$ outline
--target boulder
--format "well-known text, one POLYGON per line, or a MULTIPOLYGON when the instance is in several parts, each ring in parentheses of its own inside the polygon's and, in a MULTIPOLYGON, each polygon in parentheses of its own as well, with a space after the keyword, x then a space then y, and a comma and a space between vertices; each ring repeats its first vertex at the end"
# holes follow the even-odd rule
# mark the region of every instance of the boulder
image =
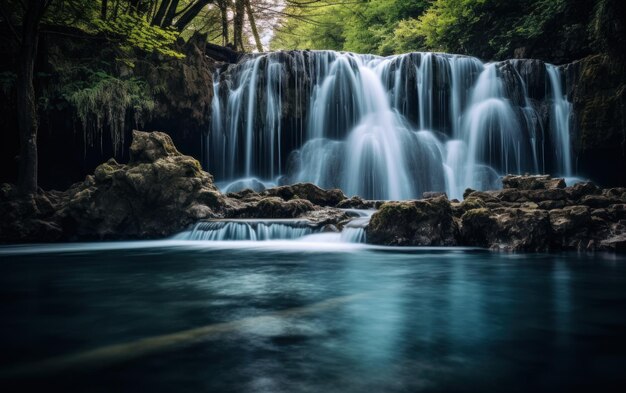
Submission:
POLYGON ((41 192, 31 195, 23 196, 19 195, 15 186, 3 183, 0 187, 0 227, 0 243, 49 242, 58 241, 63 235, 58 216, 56 214, 56 201, 48 197, 45 193, 41 192))
POLYGON ((372 217, 366 231, 368 242, 384 245, 411 246, 452 246, 457 244, 457 225, 453 218, 450 202, 443 195, 432 199, 384 203, 372 217))
POLYGON ((376 209, 386 202, 377 200, 365 200, 358 196, 354 196, 350 198, 343 200, 336 205, 337 208, 346 209, 376 209))
POLYGON ((151 133, 134 131, 129 164, 120 164, 112 159, 96 168, 94 176, 68 190, 66 196, 67 200, 61 211, 66 235, 78 239, 149 238, 166 237, 182 230, 197 220, 217 217, 219 211, 225 208, 226 202, 224 198, 214 185, 212 176, 203 171, 198 161, 177 151, 168 135, 157 131, 151 133))
POLYGON ((549 240, 551 232, 549 217, 547 212, 537 209, 507 208, 500 208, 496 209, 475 209, 467 211, 461 218, 461 228, 462 244, 472 246, 480 246, 503 251, 543 251, 548 250, 550 245, 549 240))
POLYGON ((283 186, 267 189, 262 194, 264 195, 281 198, 286 201, 294 199, 303 199, 308 201, 315 205, 335 207, 341 202, 347 199, 344 193, 338 189, 325 190, 311 183, 299 183, 291 185, 283 186))
POLYGON ((305 213, 315 210, 317 208, 310 201, 302 199, 294 199, 286 201, 278 197, 265 197, 256 202, 251 202, 241 206, 242 207, 227 214, 229 218, 272 218, 276 219, 287 218, 296 218, 300 217, 305 213))
POLYGON ((549 175, 508 175, 502 178, 503 189, 529 190, 550 189, 562 189, 567 186, 563 178, 553 178, 549 175))

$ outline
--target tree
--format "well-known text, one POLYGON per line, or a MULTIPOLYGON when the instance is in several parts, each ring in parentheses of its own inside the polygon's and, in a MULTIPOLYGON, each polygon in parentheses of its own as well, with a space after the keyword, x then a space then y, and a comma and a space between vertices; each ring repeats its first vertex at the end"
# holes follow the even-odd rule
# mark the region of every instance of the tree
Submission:
POLYGON ((19 44, 19 57, 16 83, 18 122, 20 141, 19 171, 18 178, 18 189, 23 194, 29 194, 36 193, 38 188, 37 171, 37 140, 38 120, 36 100, 33 79, 39 40, 39 26, 47 7, 50 5, 51 0, 28 0, 25 5, 25 9, 22 21, 22 32, 19 44))
POLYGON ((259 34, 257 29, 253 11, 250 2, 250 0, 245 0, 245 5, 248 19, 252 32, 255 41, 256 47, 259 52, 263 52, 263 49, 259 34))

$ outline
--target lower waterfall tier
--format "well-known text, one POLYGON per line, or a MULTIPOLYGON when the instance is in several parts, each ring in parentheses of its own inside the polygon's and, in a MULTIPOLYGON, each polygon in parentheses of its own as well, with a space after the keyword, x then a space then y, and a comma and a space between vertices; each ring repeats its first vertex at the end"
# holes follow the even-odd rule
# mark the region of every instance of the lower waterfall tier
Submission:
POLYGON ((249 219, 204 221, 196 224, 193 229, 174 236, 174 240, 213 241, 256 241, 291 240, 356 243, 365 243, 366 239, 365 230, 367 223, 362 217, 349 222, 341 232, 329 231, 306 220, 290 219, 271 219, 265 220, 249 219))

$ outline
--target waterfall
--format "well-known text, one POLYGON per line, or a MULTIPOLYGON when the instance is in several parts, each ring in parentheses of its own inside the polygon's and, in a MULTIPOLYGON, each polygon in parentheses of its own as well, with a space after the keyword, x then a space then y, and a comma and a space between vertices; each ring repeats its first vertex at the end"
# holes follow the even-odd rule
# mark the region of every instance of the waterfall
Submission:
POLYGON ((560 174, 566 176, 572 176, 571 150, 569 122, 571 111, 571 104, 567 101, 567 97, 563 94, 562 89, 561 75, 559 69, 552 65, 547 65, 547 71, 549 76, 551 87, 553 103, 552 108, 552 119, 551 128, 555 131, 554 136, 556 140, 557 158, 559 165, 560 174))
POLYGON ((341 232, 334 232, 322 233, 321 228, 306 220, 290 219, 269 219, 265 220, 251 219, 220 220, 199 222, 191 229, 175 236, 174 240, 205 241, 258 241, 285 240, 306 241, 316 237, 337 242, 352 243, 365 243, 366 239, 365 229, 374 211, 354 209, 351 213, 358 216, 347 223, 341 232))
POLYGON ((239 220, 237 221, 209 221, 197 223, 191 231, 185 232, 177 237, 178 239, 191 240, 221 241, 232 240, 240 241, 244 240, 257 241, 287 239, 296 239, 311 234, 315 232, 315 228, 302 221, 280 222, 248 220, 239 220))
POLYGON ((267 185, 311 182, 325 188, 340 188, 347 194, 373 199, 406 199, 420 197, 425 191, 444 191, 452 198, 460 198, 467 187, 482 189, 498 187, 500 175, 511 173, 536 173, 551 172, 556 175, 572 175, 569 121, 571 106, 563 92, 560 68, 534 60, 517 60, 485 64, 473 57, 435 53, 415 53, 386 57, 329 51, 291 51, 250 55, 220 71, 215 78, 212 122, 206 145, 207 168, 224 188, 232 192, 247 186, 261 189, 267 185))

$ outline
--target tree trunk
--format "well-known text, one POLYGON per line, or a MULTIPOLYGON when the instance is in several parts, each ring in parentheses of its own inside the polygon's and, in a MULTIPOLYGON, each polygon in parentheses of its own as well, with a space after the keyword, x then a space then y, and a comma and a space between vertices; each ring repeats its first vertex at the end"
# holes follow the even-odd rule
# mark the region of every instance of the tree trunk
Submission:
POLYGON ((199 0, 191 6, 184 14, 180 16, 175 25, 175 27, 177 30, 182 32, 193 19, 201 12, 204 7, 214 0, 199 0))
POLYGON ((173 24, 173 20, 176 14, 176 10, 178 6, 179 2, 179 0, 172 0, 169 6, 166 14, 162 22, 161 23, 161 27, 165 28, 170 26, 173 24))
POLYGON ((153 19, 151 24, 156 26, 160 26, 163 19, 171 1, 172 0, 162 0, 162 1, 153 19))
POLYGON ((257 49, 259 52, 263 52, 263 47, 257 29, 254 17, 250 3, 250 0, 245 0, 245 4, 249 23, 254 37, 257 49))
POLYGON ((106 20, 108 3, 108 0, 102 0, 101 5, 101 18, 103 21, 106 20))
POLYGON ((48 2, 40 0, 28 0, 23 20, 22 33, 18 65, 18 71, 16 83, 18 122, 20 141, 18 188, 22 194, 37 193, 37 131, 38 125, 36 101, 33 79, 38 43, 38 30, 40 22, 48 2))
POLYGON ((243 27, 244 17, 245 11, 244 0, 234 0, 234 21, 233 25, 234 41, 234 48, 237 52, 237 50, 245 51, 243 44, 243 27))
POLYGON ((228 15, 228 9, 227 0, 220 0, 218 4, 221 13, 222 35, 223 40, 222 41, 222 45, 226 47, 229 42, 229 38, 228 15))

